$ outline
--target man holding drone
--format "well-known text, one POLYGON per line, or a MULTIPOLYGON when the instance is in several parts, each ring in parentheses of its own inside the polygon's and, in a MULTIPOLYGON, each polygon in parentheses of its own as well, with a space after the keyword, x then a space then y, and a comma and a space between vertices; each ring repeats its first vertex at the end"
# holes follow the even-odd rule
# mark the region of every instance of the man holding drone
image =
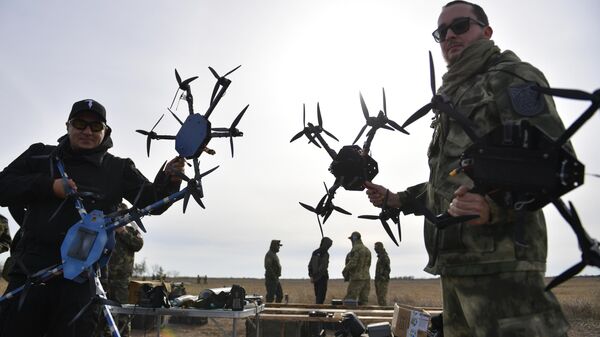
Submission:
MULTIPOLYGON (((58 276, 43 282, 32 276, 38 271, 61 264, 61 244, 68 229, 80 220, 80 216, 74 204, 75 199, 81 200, 86 211, 100 210, 106 214, 114 211, 123 198, 140 208, 178 191, 184 169, 184 160, 178 157, 170 161, 158 173, 152 184, 137 169, 131 160, 113 156, 107 151, 112 146, 111 129, 106 123, 106 110, 100 103, 91 99, 74 102, 66 124, 67 134, 61 137, 57 146, 35 143, 0 173, 0 205, 5 206, 17 204, 26 206, 27 212, 22 226, 23 236, 16 248, 14 256, 16 263, 11 272, 7 293, 22 286, 26 287, 18 295, 1 303, 0 320, 0 336, 58 337, 71 336, 92 336, 96 320, 92 310, 81 310, 95 295, 93 280, 88 279, 81 283, 58 276), (64 165, 66 176, 61 176, 59 165, 64 165)), ((156 213, 165 211, 168 205, 156 213)))
MULTIPOLYGON (((529 64, 523 62, 511 51, 501 52, 491 39, 493 31, 488 22, 487 16, 480 6, 464 1, 452 1, 443 7, 433 37, 440 45, 442 53, 448 65, 448 71, 443 77, 443 83, 429 106, 437 110, 432 124, 433 136, 428 151, 430 177, 428 182, 411 187, 401 193, 389 193, 386 206, 397 208, 406 214, 422 212, 416 204, 421 199, 435 215, 445 212, 454 217, 476 214, 478 218, 441 229, 428 218, 425 222, 424 234, 429 261, 425 269, 429 273, 440 275, 443 293, 443 308, 444 336, 565 336, 569 326, 553 293, 544 291, 544 274, 547 250, 545 221, 542 211, 518 211, 500 206, 486 194, 470 193, 473 183, 465 174, 455 171, 460 155, 473 143, 459 122, 434 103, 447 99, 454 109, 475 124, 477 134, 484 135, 500 126, 526 120, 555 139, 565 131, 551 97, 532 92, 527 88, 531 82, 547 88, 547 81, 541 72, 529 64)), ((367 182, 367 195, 374 206, 381 206, 387 191, 385 187, 367 182)))

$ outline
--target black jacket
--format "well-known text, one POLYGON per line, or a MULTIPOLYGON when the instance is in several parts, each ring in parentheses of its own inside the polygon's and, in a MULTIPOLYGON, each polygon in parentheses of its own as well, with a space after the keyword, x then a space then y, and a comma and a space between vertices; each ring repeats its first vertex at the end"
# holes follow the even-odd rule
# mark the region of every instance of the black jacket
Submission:
MULTIPOLYGON (((84 205, 87 211, 97 209, 107 213, 114 211, 123 198, 133 203, 142 185, 145 185, 136 206, 141 208, 179 190, 179 184, 171 183, 169 178, 161 171, 157 175, 154 184, 150 184, 146 178, 136 169, 132 160, 116 157, 107 152, 112 144, 108 135, 104 142, 94 150, 75 153, 71 150, 67 137, 60 138, 58 147, 36 143, 31 146, 0 173, 0 206, 20 205, 27 209, 22 227, 23 236, 16 248, 16 257, 22 261, 30 273, 61 263, 60 247, 66 233, 70 227, 81 219, 72 200, 67 201, 54 218, 49 221, 63 200, 54 196, 52 185, 54 180, 61 177, 53 158, 60 158, 64 165, 66 174, 77 184, 79 192, 93 192, 100 195, 100 200, 84 200, 84 205)), ((16 268, 13 273, 23 272, 16 268)), ((167 207, 156 212, 162 213, 167 207)))

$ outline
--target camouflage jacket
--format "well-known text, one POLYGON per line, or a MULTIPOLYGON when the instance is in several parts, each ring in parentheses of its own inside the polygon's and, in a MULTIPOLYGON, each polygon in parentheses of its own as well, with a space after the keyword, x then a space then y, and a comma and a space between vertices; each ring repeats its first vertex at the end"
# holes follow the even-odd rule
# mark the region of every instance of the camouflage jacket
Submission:
POLYGON ((357 239, 353 244, 353 246, 350 252, 346 258, 346 264, 342 272, 343 275, 347 275, 350 281, 357 280, 370 280, 370 274, 369 270, 371 265, 371 253, 368 248, 364 245, 360 239, 357 239))
POLYGON ((281 275, 281 267, 279 259, 276 253, 270 250, 266 253, 264 261, 265 273, 265 278, 272 279, 278 279, 281 275))
POLYGON ((6 252, 10 249, 11 241, 12 243, 8 224, 8 220, 4 216, 0 215, 0 253, 6 252))
POLYGON ((128 225, 124 227, 124 232, 115 232, 116 245, 108 263, 108 276, 109 282, 129 282, 129 279, 132 275, 134 263, 134 253, 142 249, 143 243, 143 239, 139 232, 133 227, 128 225))
POLYGON ((388 254, 385 252, 382 253, 377 255, 378 259, 377 259, 375 275, 375 281, 389 281, 391 268, 390 267, 390 260, 388 254))
MULTIPOLYGON (((444 82, 438 93, 447 96, 459 112, 465 115, 476 124, 476 132, 481 136, 504 123, 525 119, 542 130, 553 139, 564 131, 564 127, 557 113, 551 96, 543 96, 543 109, 532 115, 523 114, 523 106, 516 106, 511 97, 511 90, 529 82, 535 82, 542 86, 548 86, 545 76, 532 65, 523 62, 511 51, 502 52, 489 40, 481 40, 466 48, 458 61, 450 67, 448 73, 444 75, 444 82)), ((516 245, 514 240, 515 232, 515 212, 506 208, 501 208, 486 196, 490 206, 491 222, 480 226, 463 224, 453 225, 443 230, 438 230, 435 225, 426 220, 424 230, 425 243, 429 256, 429 261, 425 269, 428 273, 446 275, 473 275, 512 271, 544 271, 547 251, 546 225, 542 211, 524 212, 524 236, 527 246, 516 245)), ((409 205, 412 197, 424 194, 427 206, 435 215, 446 211, 456 189, 461 185, 473 186, 472 182, 464 173, 449 177, 449 172, 456 168, 460 156, 472 143, 459 124, 444 113, 437 113, 432 126, 434 130, 428 153, 430 172, 429 181, 409 188, 404 192, 399 193, 401 205, 409 205)), ((414 208, 402 207, 404 213, 414 213, 414 208)))

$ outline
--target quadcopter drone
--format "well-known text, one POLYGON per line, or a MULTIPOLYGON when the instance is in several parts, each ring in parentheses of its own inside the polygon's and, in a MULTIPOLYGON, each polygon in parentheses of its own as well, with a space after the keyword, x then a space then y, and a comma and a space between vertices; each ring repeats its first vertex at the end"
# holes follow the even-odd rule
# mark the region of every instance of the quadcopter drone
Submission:
MULTIPOLYGON (((317 102, 317 115, 318 121, 317 126, 310 122, 306 123, 306 117, 305 106, 303 106, 303 129, 291 138, 290 143, 305 135, 310 143, 320 148, 324 148, 333 161, 329 167, 329 171, 334 175, 335 181, 330 189, 324 182, 326 192, 315 207, 300 202, 301 206, 317 215, 321 235, 323 238, 322 218, 324 224, 334 210, 344 214, 351 215, 349 212, 333 204, 333 199, 338 188, 343 187, 347 190, 360 191, 364 189, 364 182, 372 180, 378 173, 378 164, 369 154, 370 146, 378 129, 395 130, 408 134, 400 125, 388 118, 387 113, 385 90, 383 88, 383 108, 376 117, 371 117, 362 95, 359 93, 361 107, 367 123, 362 127, 352 145, 343 146, 339 152, 335 152, 326 142, 321 133, 325 133, 328 136, 338 141, 335 136, 323 128, 323 123, 319 104, 317 102), (362 148, 355 144, 365 131, 367 127, 371 127, 367 134, 367 138, 362 148)), ((398 217, 384 211, 379 216, 359 216, 360 218, 373 219, 380 219, 383 227, 394 243, 398 245, 394 235, 386 221, 391 218, 398 226, 400 236, 400 227, 398 217)))
MULTIPOLYGON (((488 196, 500 206, 514 209, 517 219, 515 234, 515 239, 518 244, 525 245, 522 220, 524 211, 535 211, 550 203, 554 204, 562 216, 570 225, 577 236, 582 256, 582 261, 557 277, 546 288, 550 289, 579 273, 587 265, 600 266, 600 249, 597 241, 590 238, 583 228, 573 205, 567 207, 560 198, 564 194, 582 185, 584 178, 584 165, 575 158, 564 146, 570 138, 600 107, 600 89, 590 94, 579 90, 540 87, 537 83, 530 82, 518 88, 522 96, 533 97, 539 102, 546 95, 589 101, 590 105, 580 117, 556 140, 552 139, 536 126, 525 120, 503 124, 482 137, 477 135, 473 122, 455 109, 447 97, 436 93, 435 78, 431 51, 429 54, 432 97, 431 101, 409 117, 402 127, 406 127, 432 110, 438 113, 445 113, 459 124, 473 143, 461 156, 457 167, 450 175, 464 173, 475 183, 471 192, 488 196)), ((451 218, 447 213, 435 218, 431 212, 425 208, 422 200, 414 200, 413 205, 430 220, 451 218)), ((441 229, 456 222, 433 222, 441 229)))
POLYGON ((0 297, 0 302, 14 297, 20 294, 19 309, 31 286, 61 275, 80 284, 88 280, 94 296, 68 324, 75 322, 93 302, 102 304, 102 310, 113 337, 121 337, 110 313, 109 306, 119 306, 119 304, 108 300, 97 275, 97 271, 107 264, 115 245, 114 230, 134 221, 142 231, 146 231, 141 221, 142 217, 148 215, 155 210, 183 199, 184 213, 191 195, 199 205, 204 208, 201 198, 204 196, 201 183, 202 178, 215 170, 218 166, 200 174, 199 157, 203 152, 209 152, 207 145, 212 137, 229 137, 233 157, 233 137, 239 137, 244 134, 236 128, 249 105, 239 113, 229 128, 212 128, 208 119, 232 81, 225 77, 240 67, 239 66, 223 76, 219 76, 213 68, 209 67, 210 71, 217 79, 211 97, 209 108, 203 116, 193 112, 193 98, 189 83, 198 77, 189 78, 183 81, 175 69, 175 74, 178 86, 171 108, 172 108, 180 89, 188 104, 190 114, 183 123, 169 107, 169 110, 182 126, 176 136, 158 135, 153 131, 158 122, 154 126, 151 131, 136 130, 147 136, 147 150, 149 155, 151 139, 174 139, 176 149, 180 157, 193 160, 194 177, 190 178, 179 172, 179 176, 188 183, 186 187, 141 209, 136 206, 144 187, 142 184, 131 208, 106 215, 100 210, 87 211, 83 205, 83 198, 98 199, 102 196, 89 192, 77 192, 68 185, 68 177, 60 156, 50 155, 52 173, 55 165, 61 176, 67 196, 54 213, 52 219, 68 201, 73 201, 81 219, 69 229, 61 246, 62 264, 49 267, 34 273, 29 273, 21 260, 16 261, 27 274, 27 280, 24 285, 0 297))

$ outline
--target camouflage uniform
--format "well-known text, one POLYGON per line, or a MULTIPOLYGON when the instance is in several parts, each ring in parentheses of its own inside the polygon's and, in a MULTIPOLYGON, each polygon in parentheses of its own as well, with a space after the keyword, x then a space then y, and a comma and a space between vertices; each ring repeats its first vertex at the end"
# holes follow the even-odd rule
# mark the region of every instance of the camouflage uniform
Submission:
MULTIPOLYGON (((120 303, 128 303, 129 299, 128 292, 129 281, 133 271, 134 261, 134 254, 143 248, 143 239, 139 232, 134 227, 127 225, 122 232, 115 232, 116 245, 107 266, 108 282, 107 291, 108 299, 116 301, 120 303)), ((130 335, 130 318, 126 315, 118 315, 116 322, 121 333, 121 336, 126 337, 130 335)), ((110 336, 110 333, 105 328, 105 336, 110 336)))
MULTIPOLYGON (((8 221, 6 217, 0 215, 0 254, 10 250, 12 242, 8 225, 8 221)), ((11 268, 14 263, 14 259, 9 256, 5 261, 2 270, 2 277, 7 281, 9 281, 9 272, 11 268)))
POLYGON ((11 241, 12 243, 7 218, 1 215, 0 216, 0 253, 6 252, 10 249, 11 241))
POLYGON ((368 303, 368 298, 370 290, 370 274, 369 270, 371 263, 371 253, 367 247, 362 243, 360 233, 354 231, 348 239, 352 240, 352 248, 346 258, 346 264, 342 272, 344 279, 349 281, 347 292, 345 299, 358 299, 359 304, 364 305, 368 303))
POLYGON ((270 249, 266 254, 264 259, 266 292, 266 302, 272 302, 281 303, 283 297, 283 293, 279 278, 281 275, 281 267, 279 259, 277 255, 281 245, 279 240, 271 240, 270 249))
POLYGON ((308 273, 312 283, 313 283, 316 301, 315 304, 323 304, 326 296, 329 276, 328 272, 329 256, 328 250, 332 244, 332 240, 327 237, 323 237, 320 244, 320 247, 314 251, 311 256, 311 259, 308 265, 308 273))
MULTIPOLYGON (((448 336, 461 335, 459 331, 468 331, 475 336, 522 336, 514 331, 525 332, 524 336, 560 336, 566 333, 568 325, 554 296, 549 292, 544 292, 543 274, 545 270, 547 249, 546 225, 542 211, 526 212, 523 218, 526 246, 515 244, 515 211, 500 207, 487 196, 490 207, 490 223, 483 225, 469 225, 462 223, 441 230, 425 219, 424 235, 429 258, 425 271, 441 276, 444 299, 444 334, 448 336), (539 324, 547 324, 548 329, 542 331, 539 324)), ((526 116, 527 106, 539 106, 539 102, 524 102, 532 105, 513 103, 512 91, 527 82, 548 86, 546 79, 541 72, 529 64, 523 62, 511 51, 501 52, 490 39, 475 42, 465 49, 458 61, 452 64, 443 78, 443 85, 437 92, 448 97, 459 111, 470 118, 477 126, 477 134, 483 135, 506 122, 526 119, 554 139, 565 130, 550 96, 541 95, 543 110, 526 116)), ((466 175, 449 176, 449 172, 456 168, 460 155, 473 143, 458 123, 444 114, 437 113, 432 125, 434 132, 428 152, 430 171, 429 181, 409 188, 399 194, 402 211, 407 214, 416 212, 409 203, 418 195, 425 193, 427 207, 436 214, 446 211, 456 189, 461 185, 474 186, 466 175)))
POLYGON ((375 275, 375 287, 378 305, 383 306, 387 305, 386 297, 387 295, 391 269, 390 266, 390 260, 388 255, 386 251, 381 242, 375 242, 375 250, 377 254, 377 259, 375 275))

